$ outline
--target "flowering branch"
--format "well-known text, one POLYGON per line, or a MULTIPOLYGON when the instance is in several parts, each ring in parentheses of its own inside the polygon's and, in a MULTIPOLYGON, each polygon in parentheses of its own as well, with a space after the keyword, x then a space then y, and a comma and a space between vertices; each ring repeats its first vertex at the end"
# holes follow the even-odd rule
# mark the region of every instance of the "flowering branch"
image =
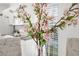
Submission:
POLYGON ((28 21, 28 25, 27 28, 28 26, 27 31, 28 33, 33 39, 36 43, 37 44, 41 46, 44 46, 48 40, 49 38, 49 34, 57 30, 57 28, 63 29, 65 25, 69 25, 73 23, 74 25, 76 21, 75 17, 76 19, 77 15, 78 17, 79 15, 77 12, 79 11, 79 8, 72 8, 76 5, 78 5, 76 3, 72 4, 72 5, 64 14, 62 18, 61 16, 61 19, 52 27, 54 28, 49 29, 48 25, 48 21, 53 19, 53 17, 48 15, 47 8, 48 5, 45 3, 37 3, 33 4, 35 14, 38 20, 36 23, 37 24, 32 24, 31 21, 31 16, 27 13, 25 5, 20 5, 18 9, 17 8, 18 17, 21 18, 26 24, 28 21), (75 11, 76 10, 78 11, 75 11))
MULTIPOLYGON (((78 5, 76 3, 73 3, 72 6, 69 9, 68 11, 66 11, 66 13, 65 12, 63 17, 61 17, 61 19, 55 24, 54 27, 60 27, 62 29, 61 27, 65 26, 67 23, 68 25, 74 22, 75 19, 73 19, 77 17, 77 14, 75 13, 73 14, 74 11, 73 10, 78 10, 79 11, 79 8, 73 8, 75 5, 78 5), (73 11, 71 12, 71 11, 73 11), (72 9, 73 8, 73 9, 72 9)), ((79 16, 79 15, 78 16, 79 16)))

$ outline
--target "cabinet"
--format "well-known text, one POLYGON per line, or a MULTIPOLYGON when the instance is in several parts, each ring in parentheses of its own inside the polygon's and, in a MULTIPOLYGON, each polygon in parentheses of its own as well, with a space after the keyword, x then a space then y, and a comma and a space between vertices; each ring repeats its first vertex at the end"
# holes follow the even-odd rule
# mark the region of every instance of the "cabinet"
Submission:
POLYGON ((20 39, 16 38, 3 38, 1 39, 0 37, 0 56, 21 56, 21 50, 20 39))

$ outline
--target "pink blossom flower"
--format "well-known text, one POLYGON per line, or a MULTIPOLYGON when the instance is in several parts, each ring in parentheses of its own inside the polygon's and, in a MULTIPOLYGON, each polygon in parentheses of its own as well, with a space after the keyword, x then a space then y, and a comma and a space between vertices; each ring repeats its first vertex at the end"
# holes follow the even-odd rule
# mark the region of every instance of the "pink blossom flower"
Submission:
POLYGON ((49 30, 48 25, 48 21, 46 20, 44 21, 43 21, 41 26, 42 30, 46 31, 45 32, 49 30))
POLYGON ((43 37, 47 42, 49 39, 49 33, 45 33, 43 36, 43 37))
POLYGON ((39 26, 37 21, 34 26, 36 32, 37 31, 38 33, 38 28, 39 26))

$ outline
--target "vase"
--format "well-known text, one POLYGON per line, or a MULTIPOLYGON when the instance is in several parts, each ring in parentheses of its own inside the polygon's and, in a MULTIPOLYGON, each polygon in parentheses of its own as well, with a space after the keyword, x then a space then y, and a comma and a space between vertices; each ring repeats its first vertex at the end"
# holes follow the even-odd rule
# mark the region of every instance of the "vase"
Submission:
POLYGON ((37 46, 37 50, 38 56, 43 56, 43 47, 38 45, 37 46))

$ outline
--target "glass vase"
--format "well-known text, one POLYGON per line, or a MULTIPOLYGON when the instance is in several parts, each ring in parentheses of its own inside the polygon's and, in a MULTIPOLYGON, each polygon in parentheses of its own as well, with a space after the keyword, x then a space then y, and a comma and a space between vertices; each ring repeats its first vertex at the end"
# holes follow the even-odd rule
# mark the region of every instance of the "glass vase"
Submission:
POLYGON ((41 46, 36 45, 38 46, 37 50, 38 48, 37 52, 38 50, 38 56, 43 56, 43 47, 41 46))

